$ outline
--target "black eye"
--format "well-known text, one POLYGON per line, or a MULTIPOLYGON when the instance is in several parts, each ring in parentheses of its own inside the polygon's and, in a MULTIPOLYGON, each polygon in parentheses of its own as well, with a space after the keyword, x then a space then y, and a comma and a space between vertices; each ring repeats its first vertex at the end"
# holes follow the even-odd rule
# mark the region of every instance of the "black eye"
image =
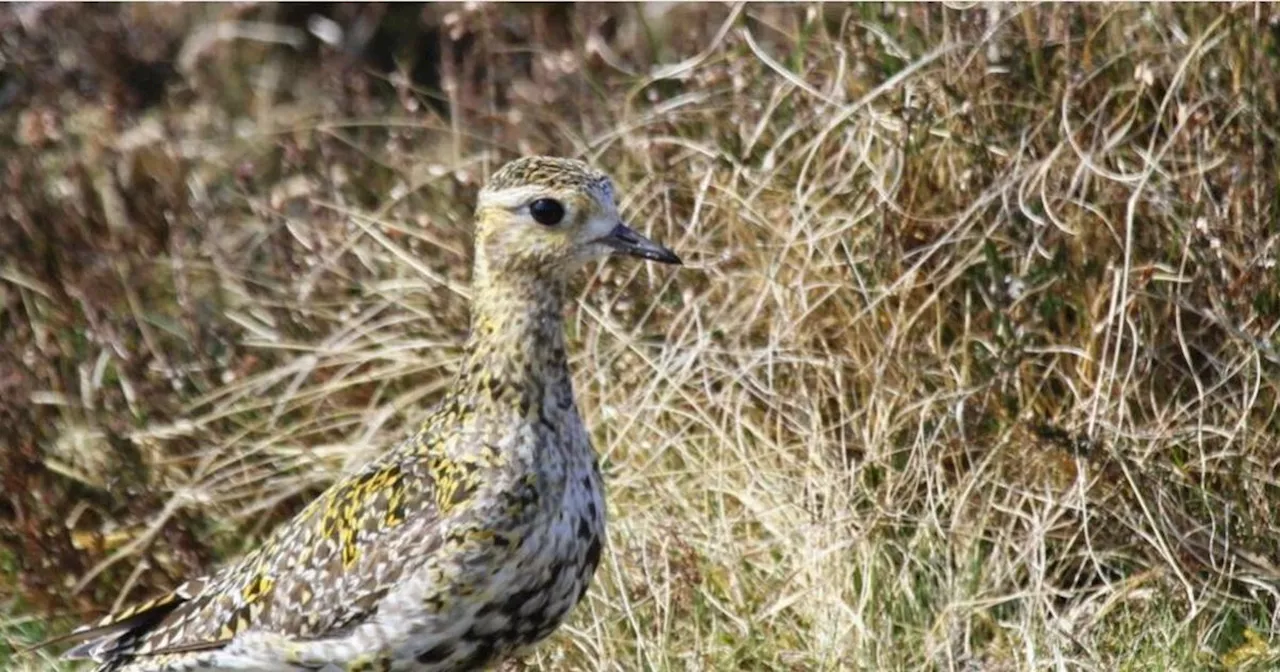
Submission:
POLYGON ((559 224, 563 218, 565 213, 564 207, 559 201, 552 199, 538 199, 530 204, 529 208, 532 216, 538 223, 548 226, 559 224))

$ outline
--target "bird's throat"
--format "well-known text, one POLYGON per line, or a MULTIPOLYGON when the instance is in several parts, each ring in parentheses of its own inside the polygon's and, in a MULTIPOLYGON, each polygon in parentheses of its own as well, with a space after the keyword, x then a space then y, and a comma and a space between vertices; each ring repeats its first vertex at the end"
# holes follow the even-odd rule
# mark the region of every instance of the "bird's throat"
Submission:
POLYGON ((515 403, 526 413, 538 410, 547 394, 560 394, 556 388, 570 384, 563 326, 564 286, 543 282, 504 287, 490 285, 477 292, 473 300, 471 332, 467 343, 459 382, 478 399, 496 403, 515 403))

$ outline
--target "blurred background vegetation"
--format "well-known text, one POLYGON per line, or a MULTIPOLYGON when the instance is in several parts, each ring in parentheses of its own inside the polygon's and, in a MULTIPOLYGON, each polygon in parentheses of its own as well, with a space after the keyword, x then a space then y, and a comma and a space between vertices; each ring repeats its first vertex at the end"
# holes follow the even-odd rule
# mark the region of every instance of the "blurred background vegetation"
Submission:
POLYGON ((585 157, 615 175, 632 223, 678 250, 689 264, 677 274, 623 262, 589 270, 569 322, 580 399, 606 467, 611 500, 610 553, 573 623, 525 664, 534 669, 1269 669, 1277 664, 1280 426, 1277 374, 1280 13, 1267 4, 1055 5, 646 5, 26 4, 0 8, 0 667, 50 670, 49 654, 11 656, 14 649, 175 585, 248 548, 342 472, 402 436, 448 383, 466 330, 470 208, 479 184, 502 161, 535 151, 585 157))

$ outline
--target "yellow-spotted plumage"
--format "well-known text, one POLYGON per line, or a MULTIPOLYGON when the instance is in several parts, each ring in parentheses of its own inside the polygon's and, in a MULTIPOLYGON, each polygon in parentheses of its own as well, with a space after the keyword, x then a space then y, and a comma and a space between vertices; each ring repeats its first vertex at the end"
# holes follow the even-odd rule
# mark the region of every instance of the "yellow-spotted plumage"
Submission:
POLYGON ((574 401, 562 329, 566 279, 582 262, 616 252, 676 264, 675 255, 622 225, 616 210, 612 183, 605 175, 576 160, 532 156, 508 163, 484 186, 477 205, 472 326, 463 366, 448 395, 413 435, 329 489, 253 551, 214 574, 185 583, 173 593, 114 615, 71 635, 87 640, 67 654, 99 661, 99 672, 176 672, 186 670, 457 670, 482 668, 527 649, 553 631, 585 593, 602 552, 605 512, 600 471, 574 401))

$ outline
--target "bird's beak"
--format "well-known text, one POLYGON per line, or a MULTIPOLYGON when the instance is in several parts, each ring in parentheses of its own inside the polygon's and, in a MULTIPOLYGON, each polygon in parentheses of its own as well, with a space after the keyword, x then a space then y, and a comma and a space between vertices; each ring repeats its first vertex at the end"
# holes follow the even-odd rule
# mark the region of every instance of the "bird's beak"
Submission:
POLYGON ((608 234, 597 241, 620 253, 668 264, 683 265, 682 260, 671 250, 648 239, 622 223, 618 223, 608 234))

